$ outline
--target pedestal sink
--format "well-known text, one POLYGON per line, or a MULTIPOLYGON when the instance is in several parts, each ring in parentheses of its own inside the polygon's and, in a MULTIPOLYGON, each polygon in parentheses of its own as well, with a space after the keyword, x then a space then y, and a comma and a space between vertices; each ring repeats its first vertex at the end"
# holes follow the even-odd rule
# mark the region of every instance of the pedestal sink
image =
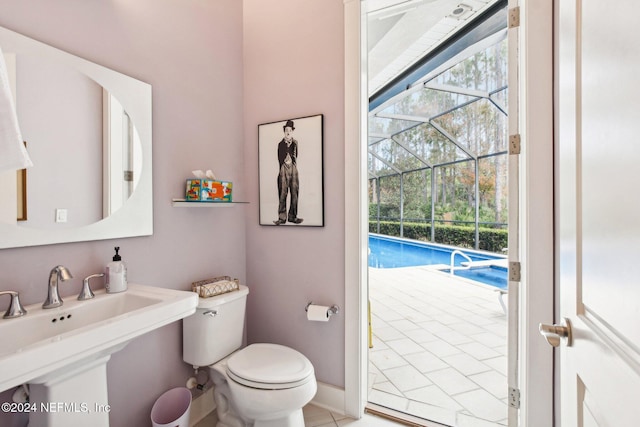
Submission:
POLYGON ((94 299, 78 302, 75 296, 65 298, 64 305, 54 309, 42 309, 40 303, 25 307, 28 313, 23 318, 0 320, 0 336, 3 342, 0 348, 0 392, 27 382, 30 386, 29 418, 30 425, 48 427, 66 427, 78 425, 97 427, 109 427, 109 410, 107 392, 106 364, 112 354, 124 348, 129 341, 143 334, 193 314, 199 298, 195 293, 134 284, 129 284, 129 291, 116 294, 106 294, 104 290, 96 290, 94 299))

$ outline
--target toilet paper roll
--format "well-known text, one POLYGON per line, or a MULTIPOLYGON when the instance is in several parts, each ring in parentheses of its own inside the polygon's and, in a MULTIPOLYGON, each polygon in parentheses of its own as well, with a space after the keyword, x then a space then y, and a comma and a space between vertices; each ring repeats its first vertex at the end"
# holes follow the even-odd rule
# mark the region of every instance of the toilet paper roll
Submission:
POLYGON ((307 309, 307 319, 311 321, 316 321, 327 322, 329 319, 329 313, 328 315, 329 308, 328 306, 314 305, 309 305, 307 309))

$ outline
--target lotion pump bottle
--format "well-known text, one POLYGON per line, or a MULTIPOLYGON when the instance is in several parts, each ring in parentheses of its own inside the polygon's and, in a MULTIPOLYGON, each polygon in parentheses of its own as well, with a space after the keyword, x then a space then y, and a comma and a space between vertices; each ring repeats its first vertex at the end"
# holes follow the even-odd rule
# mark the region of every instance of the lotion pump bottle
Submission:
POLYGON ((107 264, 106 269, 106 293, 115 293, 122 292, 127 290, 127 274, 126 265, 121 261, 121 257, 118 253, 120 247, 115 247, 116 253, 113 258, 113 261, 107 264))

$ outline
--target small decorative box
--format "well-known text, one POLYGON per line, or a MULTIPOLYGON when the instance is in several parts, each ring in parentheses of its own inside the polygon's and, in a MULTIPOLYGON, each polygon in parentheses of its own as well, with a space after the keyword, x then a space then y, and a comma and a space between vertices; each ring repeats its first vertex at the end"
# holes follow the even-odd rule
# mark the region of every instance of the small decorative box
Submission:
POLYGON ((201 179, 186 179, 186 192, 185 196, 186 201, 202 201, 211 202, 213 201, 232 202, 232 184, 231 182, 206 179, 201 179))
POLYGON ((239 288, 239 279, 232 279, 228 276, 217 277, 203 280, 192 283, 192 291, 196 293, 202 298, 206 298, 238 290, 239 288))

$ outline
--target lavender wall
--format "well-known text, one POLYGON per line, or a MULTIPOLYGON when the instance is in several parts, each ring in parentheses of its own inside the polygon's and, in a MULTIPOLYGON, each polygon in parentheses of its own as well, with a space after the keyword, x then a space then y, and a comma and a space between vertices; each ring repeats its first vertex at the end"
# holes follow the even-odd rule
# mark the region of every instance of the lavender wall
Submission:
MULTIPOLYGON (((153 88, 154 235, 149 237, 0 250, 0 289, 20 290, 25 305, 44 301, 49 270, 58 263, 67 266, 74 275, 73 281, 60 286, 63 297, 80 292, 82 278, 103 269, 112 256, 113 246, 118 245, 129 268, 129 281, 176 289, 188 289, 192 281, 222 274, 238 277, 245 283, 245 213, 257 206, 222 209, 180 209, 171 207, 171 198, 180 196, 191 170, 211 168, 220 177, 234 182, 234 198, 245 200, 254 181, 244 179, 242 16, 242 2, 235 0, 151 0, 90 2, 34 0, 1 0, 0 5, 0 25, 151 84, 153 88)), ((181 324, 177 322, 133 341, 108 362, 109 399, 112 405, 111 422, 112 427, 148 426, 151 405, 162 392, 172 387, 184 385, 190 369, 181 359, 181 324)), ((10 426, 19 421, 0 414, 0 426, 10 426)), ((10 393, 2 393, 0 401, 9 401, 10 393)))
MULTIPOLYGON (((291 346, 306 354, 313 364, 319 381, 340 387, 344 387, 344 311, 327 323, 307 322, 304 309, 309 300, 324 305, 337 304, 344 308, 344 64, 343 0, 280 0, 276 1, 244 0, 244 108, 245 162, 248 195, 252 205, 247 211, 247 281, 251 288, 248 303, 248 342, 273 342, 291 346), (290 226, 258 226, 258 124, 314 115, 324 114, 324 148, 325 226, 321 228, 290 226)), ((300 140, 299 150, 304 151, 304 141, 300 140)), ((304 171, 300 170, 300 179, 303 186, 304 171)))

